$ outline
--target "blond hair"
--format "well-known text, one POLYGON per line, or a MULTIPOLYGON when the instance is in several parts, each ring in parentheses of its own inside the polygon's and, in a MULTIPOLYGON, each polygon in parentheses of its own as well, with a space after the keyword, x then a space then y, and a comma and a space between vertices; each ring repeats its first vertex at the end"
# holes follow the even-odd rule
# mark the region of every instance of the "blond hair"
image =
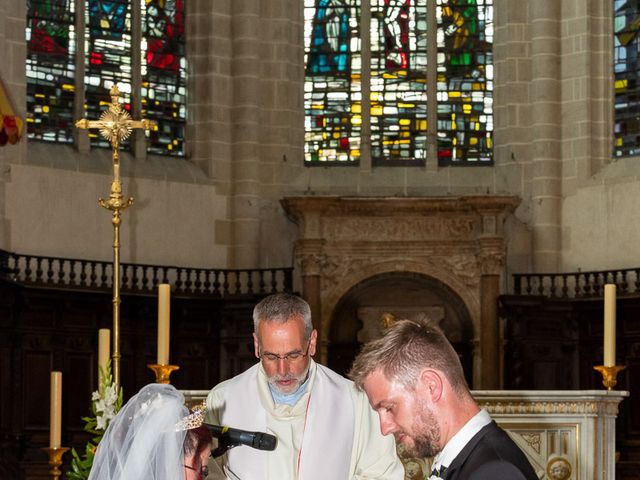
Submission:
POLYGON ((434 369, 442 372, 454 390, 461 395, 467 394, 469 390, 459 357, 441 330, 435 326, 423 321, 398 320, 387 329, 383 337, 365 344, 355 360, 349 373, 349 377, 353 380, 358 388, 362 390, 366 378, 376 370, 381 370, 387 380, 400 382, 405 388, 413 389, 422 371, 427 368, 434 369))

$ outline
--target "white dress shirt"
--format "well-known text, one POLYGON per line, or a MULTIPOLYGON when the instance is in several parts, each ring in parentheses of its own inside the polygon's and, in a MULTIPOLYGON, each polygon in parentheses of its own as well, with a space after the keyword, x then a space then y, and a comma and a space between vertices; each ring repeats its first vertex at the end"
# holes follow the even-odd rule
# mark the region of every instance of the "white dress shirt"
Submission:
POLYGON ((438 469, 449 466, 467 444, 478 432, 492 421, 491 417, 487 411, 483 409, 473 417, 454 435, 444 447, 441 452, 436 455, 432 465, 432 469, 438 469))

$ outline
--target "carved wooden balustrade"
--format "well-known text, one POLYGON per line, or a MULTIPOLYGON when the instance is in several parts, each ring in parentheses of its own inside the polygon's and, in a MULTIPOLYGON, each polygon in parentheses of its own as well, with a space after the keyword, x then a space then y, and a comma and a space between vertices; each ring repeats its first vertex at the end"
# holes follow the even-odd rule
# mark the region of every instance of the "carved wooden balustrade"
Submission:
MULTIPOLYGON (((146 293, 153 292, 159 283, 171 283, 175 295, 211 295, 223 298, 233 296, 265 294, 292 290, 292 268, 240 269, 226 269, 196 268, 122 263, 121 291, 127 293, 146 293)), ((112 262, 74 259, 21 254, 0 250, 0 277, 24 285, 57 289, 66 289, 108 291, 112 289, 112 262)))
POLYGON ((610 283, 617 284, 617 294, 625 294, 640 293, 640 268, 562 273, 547 273, 513 274, 513 294, 518 295, 537 295, 556 298, 585 298, 602 297, 605 284, 610 283))

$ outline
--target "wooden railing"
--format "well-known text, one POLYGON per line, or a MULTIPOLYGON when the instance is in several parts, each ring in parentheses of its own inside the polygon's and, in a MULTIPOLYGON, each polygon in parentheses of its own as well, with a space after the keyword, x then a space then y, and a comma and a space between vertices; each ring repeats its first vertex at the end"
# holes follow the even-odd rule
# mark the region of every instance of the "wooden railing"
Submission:
MULTIPOLYGON (((292 268, 242 269, 215 269, 121 263, 121 291, 128 293, 153 293, 159 283, 171 283, 174 295, 211 295, 221 297, 267 294, 292 290, 292 268)), ((110 291, 112 287, 112 262, 74 259, 20 254, 0 250, 0 276, 5 279, 22 285, 51 288, 110 291)))
POLYGON ((608 283, 617 284, 617 293, 622 294, 640 294, 640 268, 582 272, 560 273, 513 274, 515 295, 535 295, 558 298, 586 298, 603 296, 604 285, 608 283))

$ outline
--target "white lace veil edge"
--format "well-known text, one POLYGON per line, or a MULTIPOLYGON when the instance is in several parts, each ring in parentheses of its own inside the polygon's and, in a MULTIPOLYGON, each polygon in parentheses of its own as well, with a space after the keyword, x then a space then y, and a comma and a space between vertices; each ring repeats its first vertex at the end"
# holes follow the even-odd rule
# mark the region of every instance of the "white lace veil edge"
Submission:
POLYGON ((112 420, 97 448, 89 478, 91 480, 180 480, 184 478, 183 461, 183 445, 186 431, 176 431, 176 424, 188 414, 183 395, 171 385, 151 384, 144 387, 130 399, 112 420))

